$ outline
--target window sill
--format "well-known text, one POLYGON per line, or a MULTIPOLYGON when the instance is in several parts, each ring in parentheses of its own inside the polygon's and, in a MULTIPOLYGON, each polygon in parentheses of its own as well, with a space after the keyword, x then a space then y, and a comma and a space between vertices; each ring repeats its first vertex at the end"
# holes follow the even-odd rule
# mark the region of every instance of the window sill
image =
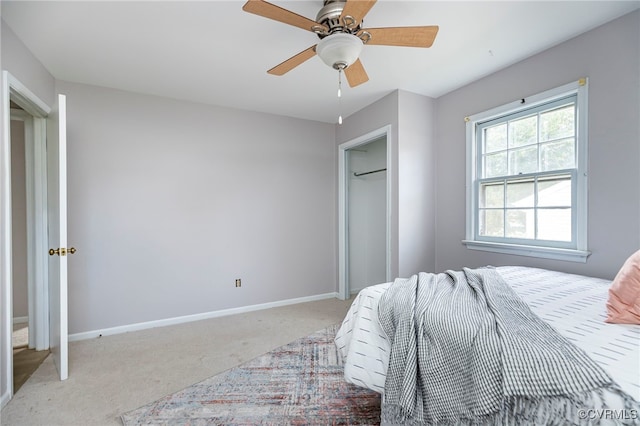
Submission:
POLYGON ((462 242, 468 249, 485 251, 506 254, 533 257, 558 260, 585 263, 591 252, 580 250, 555 248, 521 245, 469 240, 463 240, 462 242))

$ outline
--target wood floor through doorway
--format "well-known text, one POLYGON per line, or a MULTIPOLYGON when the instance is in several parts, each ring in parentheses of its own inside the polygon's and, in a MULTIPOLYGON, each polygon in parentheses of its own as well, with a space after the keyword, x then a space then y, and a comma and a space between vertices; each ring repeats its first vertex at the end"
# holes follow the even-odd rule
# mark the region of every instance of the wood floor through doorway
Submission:
POLYGON ((13 371, 14 393, 15 394, 44 361, 50 352, 48 350, 42 351, 37 351, 34 349, 29 349, 26 347, 21 347, 13 349, 13 371))
POLYGON ((49 350, 41 351, 37 351, 34 349, 28 349, 29 330, 26 322, 13 323, 13 333, 12 337, 13 353, 13 372, 14 394, 18 391, 27 380, 39 367, 49 354, 49 350))

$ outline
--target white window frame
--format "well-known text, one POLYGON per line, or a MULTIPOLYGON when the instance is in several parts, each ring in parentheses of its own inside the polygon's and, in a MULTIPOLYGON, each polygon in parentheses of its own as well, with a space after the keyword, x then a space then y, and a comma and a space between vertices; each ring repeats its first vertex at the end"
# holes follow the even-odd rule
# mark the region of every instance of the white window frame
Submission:
POLYGON ((590 253, 587 248, 588 190, 588 136, 587 132, 588 128, 588 79, 582 78, 577 81, 507 104, 465 118, 467 151, 466 166, 466 234, 463 243, 469 249, 516 255, 535 257, 585 263, 590 253), (572 192, 572 214, 575 221, 572 232, 573 244, 569 247, 561 247, 557 244, 541 245, 529 245, 525 242, 519 242, 506 238, 502 242, 495 238, 490 241, 476 239, 478 219, 478 151, 477 128, 479 124, 539 106, 572 95, 576 95, 576 151, 575 188, 572 192))

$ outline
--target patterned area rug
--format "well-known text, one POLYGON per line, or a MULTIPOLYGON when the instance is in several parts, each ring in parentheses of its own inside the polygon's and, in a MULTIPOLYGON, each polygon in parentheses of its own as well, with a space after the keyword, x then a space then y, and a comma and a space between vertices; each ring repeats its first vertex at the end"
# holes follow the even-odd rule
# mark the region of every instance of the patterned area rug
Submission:
POLYGON ((142 407, 122 415, 123 425, 357 425, 377 425, 380 421, 380 394, 350 384, 344 381, 342 362, 333 340, 339 326, 335 325, 276 349, 248 362, 142 407))

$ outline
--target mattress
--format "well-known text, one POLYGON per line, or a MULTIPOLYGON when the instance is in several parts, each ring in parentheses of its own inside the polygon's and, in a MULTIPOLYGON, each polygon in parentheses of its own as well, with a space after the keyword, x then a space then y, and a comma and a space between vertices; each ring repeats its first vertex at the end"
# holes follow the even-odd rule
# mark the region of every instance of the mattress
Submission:
MULTIPOLYGON (((541 269, 516 266, 496 267, 505 280, 536 314, 588 354, 606 370, 625 392, 640 402, 640 325, 605 324, 608 292, 611 282, 602 279, 541 269)), ((381 296, 392 283, 385 283, 367 287, 360 292, 352 304, 334 340, 345 362, 345 379, 350 383, 382 393, 385 381, 390 349, 390 344, 379 323, 377 306, 381 296)))

